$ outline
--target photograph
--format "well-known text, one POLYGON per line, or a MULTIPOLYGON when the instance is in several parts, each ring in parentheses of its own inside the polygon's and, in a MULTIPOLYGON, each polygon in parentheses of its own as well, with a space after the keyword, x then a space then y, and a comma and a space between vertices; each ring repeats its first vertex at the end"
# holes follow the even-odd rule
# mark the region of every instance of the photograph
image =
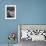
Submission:
POLYGON ((16 5, 5 5, 5 19, 16 19, 16 5))
POLYGON ((34 24, 36 25, 32 24, 19 24, 18 27, 18 41, 20 44, 20 46, 27 46, 25 45, 31 46, 32 42, 35 42, 46 41, 46 25, 40 25, 36 24, 38 25, 34 24))

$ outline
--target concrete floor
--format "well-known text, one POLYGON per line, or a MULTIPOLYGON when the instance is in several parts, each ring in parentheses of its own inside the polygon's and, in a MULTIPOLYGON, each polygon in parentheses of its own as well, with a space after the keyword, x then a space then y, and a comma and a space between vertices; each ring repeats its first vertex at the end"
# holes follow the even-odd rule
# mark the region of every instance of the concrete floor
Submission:
MULTIPOLYGON (((27 40, 29 41, 23 40, 21 40, 19 44, 12 45, 15 46, 46 46, 46 42, 44 41, 35 41, 27 40)), ((0 46, 8 46, 8 44, 0 44, 0 46)), ((11 45, 10 44, 10 46, 11 46, 11 45)))
POLYGON ((19 46, 46 46, 46 42, 44 41, 35 41, 27 40, 29 41, 24 40, 21 40, 19 46))
MULTIPOLYGON (((0 46, 8 46, 8 44, 0 44, 0 46)), ((9 45, 12 46, 18 46, 18 44, 13 44, 15 45, 9 45)))

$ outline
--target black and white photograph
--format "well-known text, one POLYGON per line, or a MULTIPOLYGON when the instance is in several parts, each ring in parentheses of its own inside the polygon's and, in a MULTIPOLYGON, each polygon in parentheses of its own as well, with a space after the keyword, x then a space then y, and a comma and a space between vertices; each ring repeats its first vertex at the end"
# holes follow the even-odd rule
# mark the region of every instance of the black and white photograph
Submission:
POLYGON ((16 19, 16 5, 5 5, 5 19, 16 19))
POLYGON ((35 43, 36 45, 41 45, 42 44, 43 45, 42 43, 44 43, 44 42, 46 43, 46 25, 33 25, 33 24, 31 25, 31 24, 20 24, 18 25, 18 41, 20 44, 19 44, 20 46, 32 46, 32 45, 34 46, 35 43), (41 43, 41 44, 40 44, 41 43))

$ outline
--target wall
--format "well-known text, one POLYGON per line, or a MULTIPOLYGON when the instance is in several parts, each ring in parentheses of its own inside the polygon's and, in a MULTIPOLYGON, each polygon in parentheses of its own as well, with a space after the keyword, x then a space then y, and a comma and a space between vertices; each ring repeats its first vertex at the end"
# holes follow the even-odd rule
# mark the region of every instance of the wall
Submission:
MULTIPOLYGON (((18 32, 17 28, 17 24, 46 24, 46 0, 0 0, 0 44, 7 44, 8 42, 7 35, 8 37, 9 32, 13 31, 14 33, 14 31, 17 32, 18 32), (5 20, 5 5, 8 4, 16 4, 16 18, 17 16, 16 20, 5 20)), ((16 42, 17 44, 17 39, 16 42)))

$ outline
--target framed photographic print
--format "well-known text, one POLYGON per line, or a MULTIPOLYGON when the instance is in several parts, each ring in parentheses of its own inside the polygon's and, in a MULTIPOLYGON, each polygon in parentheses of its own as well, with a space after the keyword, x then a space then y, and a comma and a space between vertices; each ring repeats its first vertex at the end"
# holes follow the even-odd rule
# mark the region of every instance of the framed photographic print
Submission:
POLYGON ((46 41, 46 25, 44 24, 19 24, 18 27, 18 42, 22 42, 20 41, 25 40, 38 41, 46 41))
POLYGON ((5 5, 5 19, 16 19, 16 5, 5 5))

